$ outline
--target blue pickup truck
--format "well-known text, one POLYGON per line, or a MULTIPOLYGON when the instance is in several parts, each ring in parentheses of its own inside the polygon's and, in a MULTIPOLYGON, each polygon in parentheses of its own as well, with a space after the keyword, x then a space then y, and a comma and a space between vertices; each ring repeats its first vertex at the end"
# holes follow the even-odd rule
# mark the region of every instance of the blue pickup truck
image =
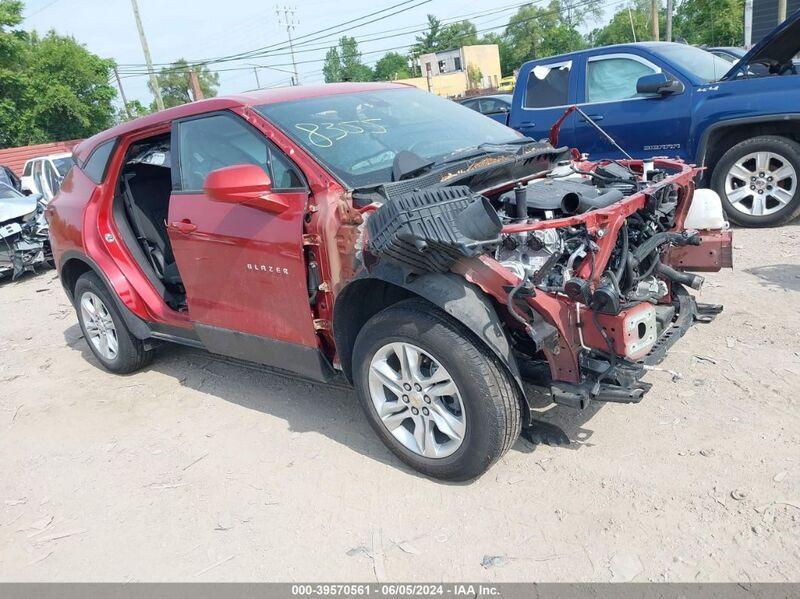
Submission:
MULTIPOLYGON (((794 58, 800 49, 800 10, 788 18, 734 65, 702 49, 678 43, 648 42, 602 47, 528 62, 520 68, 507 124, 525 135, 538 139, 547 137, 551 127, 570 105, 577 105, 633 157, 674 156, 707 167, 703 183, 718 191, 730 221, 746 226, 774 226, 789 221, 800 213, 800 79, 794 58)), ((561 126, 558 143, 574 147, 597 158, 618 158, 623 156, 581 115, 575 112, 561 126)))

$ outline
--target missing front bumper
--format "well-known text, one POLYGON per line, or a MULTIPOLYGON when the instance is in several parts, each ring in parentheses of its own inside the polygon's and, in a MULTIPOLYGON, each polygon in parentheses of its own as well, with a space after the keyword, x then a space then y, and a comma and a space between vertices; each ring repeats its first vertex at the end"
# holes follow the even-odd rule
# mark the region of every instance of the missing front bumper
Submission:
POLYGON ((584 409, 592 401, 598 401, 618 403, 639 403, 652 385, 640 380, 646 371, 646 366, 655 366, 663 361, 669 349, 696 323, 709 323, 723 310, 721 305, 698 303, 682 286, 674 285, 673 290, 675 301, 676 315, 670 324, 666 326, 652 348, 643 358, 634 362, 623 360, 612 366, 607 362, 588 357, 583 364, 586 375, 583 382, 574 384, 557 381, 550 385, 550 394, 554 403, 577 409, 584 409), (603 381, 616 381, 609 384, 603 381))

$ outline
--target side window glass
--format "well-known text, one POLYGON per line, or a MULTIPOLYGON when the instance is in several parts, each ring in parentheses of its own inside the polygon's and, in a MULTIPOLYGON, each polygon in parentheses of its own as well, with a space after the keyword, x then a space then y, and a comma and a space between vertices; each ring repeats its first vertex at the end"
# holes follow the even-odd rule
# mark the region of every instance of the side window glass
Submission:
POLYGON ((636 83, 640 77, 658 72, 654 68, 634 59, 624 58, 609 58, 589 61, 587 68, 587 102, 603 102, 623 100, 641 96, 636 91, 636 83))
POLYGON ((104 178, 109 160, 115 145, 116 140, 112 139, 98 146, 92 153, 83 168, 84 173, 94 182, 98 184, 102 182, 104 178))
POLYGON ((24 167, 23 176, 28 177, 30 177, 32 173, 32 162, 27 162, 24 167))
POLYGON ((245 124, 238 121, 235 117, 224 115, 213 115, 180 123, 179 128, 179 158, 181 181, 181 188, 185 191, 200 191, 207 176, 211 171, 228 166, 243 164, 252 164, 260 167, 271 177, 275 190, 303 186, 301 180, 294 169, 283 157, 273 150, 268 142, 245 124))
POLYGON ((569 62, 552 65, 537 65, 531 71, 528 78, 525 97, 525 108, 544 108, 567 105, 568 101, 569 80, 572 63, 569 62))

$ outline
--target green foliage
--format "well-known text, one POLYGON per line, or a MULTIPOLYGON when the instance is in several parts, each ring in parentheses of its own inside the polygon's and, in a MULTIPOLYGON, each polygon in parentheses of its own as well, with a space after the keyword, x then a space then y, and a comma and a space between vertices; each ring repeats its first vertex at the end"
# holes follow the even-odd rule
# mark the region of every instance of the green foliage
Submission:
POLYGON ((562 7, 558 0, 552 0, 547 7, 528 5, 521 7, 510 20, 504 35, 510 47, 510 61, 517 66, 528 60, 566 53, 584 48, 586 42, 575 27, 586 17, 584 13, 573 7, 570 17, 571 23, 567 21, 567 13, 562 7))
MULTIPOLYGON (((162 68, 158 74, 158 81, 165 107, 168 108, 191 102, 192 98, 189 73, 190 65, 182 57, 167 67, 162 68)), ((193 66, 198 76, 201 90, 205 98, 216 97, 219 84, 219 74, 211 72, 206 66, 193 66)), ((151 110, 156 110, 155 100, 151 106, 151 110)), ((152 86, 148 80, 148 88, 153 92, 152 86)))
POLYGON ((483 75, 479 67, 474 64, 470 64, 467 69, 467 77, 470 83, 474 86, 480 85, 483 75))
POLYGON ((416 42, 411 48, 412 55, 416 56, 427 53, 434 52, 439 49, 439 37, 442 29, 440 20, 433 15, 427 14, 428 28, 420 35, 416 36, 416 42))
POLYGON ((509 39, 505 36, 493 32, 484 36, 480 41, 481 44, 494 44, 498 46, 502 76, 508 76, 512 75, 515 69, 519 68, 520 63, 515 62, 514 49, 509 39))
POLYGON ((329 49, 326 55, 323 68, 323 73, 326 83, 344 81, 371 81, 375 78, 372 69, 363 63, 355 37, 343 36, 339 41, 339 46, 329 49))
POLYGON ((616 12, 604 27, 593 30, 589 35, 589 41, 592 46, 601 46, 624 43, 630 43, 636 41, 650 40, 652 27, 650 15, 649 3, 641 1, 634 6, 625 7, 616 12))
POLYGON ((116 118, 117 122, 123 122, 137 118, 151 113, 154 111, 145 106, 138 100, 132 100, 127 102, 127 112, 124 107, 118 110, 116 118), (128 115, 130 112, 130 118, 128 115))
POLYGON ((108 83, 113 63, 93 54, 71 37, 61 36, 52 31, 43 37, 16 29, 22 21, 22 3, 15 0, 0 0, 0 147, 7 147, 87 137, 113 124, 114 110, 112 102, 117 92, 108 83))
POLYGON ((689 44, 719 46, 739 46, 743 44, 743 22, 744 0, 685 0, 677 6, 674 22, 675 35, 684 38, 689 44))
POLYGON ((411 53, 415 56, 422 54, 447 50, 456 49, 466 45, 474 45, 480 43, 476 27, 472 22, 465 20, 442 26, 440 20, 432 15, 428 15, 428 29, 416 38, 416 43, 412 46, 411 53))
POLYGON ((374 71, 375 80, 382 81, 389 81, 397 79, 409 78, 411 75, 407 58, 396 52, 389 52, 379 59, 375 66, 375 73, 374 71))

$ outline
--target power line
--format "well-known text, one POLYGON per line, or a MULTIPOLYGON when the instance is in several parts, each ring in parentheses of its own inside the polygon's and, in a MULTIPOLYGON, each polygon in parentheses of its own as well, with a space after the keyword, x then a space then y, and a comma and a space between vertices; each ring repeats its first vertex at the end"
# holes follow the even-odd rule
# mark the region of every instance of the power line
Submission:
MULTIPOLYGON (((518 24, 534 21, 540 18, 560 13, 561 9, 554 9, 537 14, 517 21, 518 24)), ((389 51, 407 49, 414 45, 412 44, 359 53, 363 56, 366 55, 381 54, 389 51)), ((233 67, 218 69, 208 69, 212 72, 223 72, 236 71, 251 68, 250 66, 244 66, 242 67, 233 67)), ((296 64, 309 64, 324 63, 326 59, 322 58, 297 61, 296 64)), ((507 27, 506 24, 497 26, 476 30, 476 34, 484 33, 490 31, 507 27)), ((595 4, 595 0, 583 0, 573 5, 573 9, 589 5, 595 4)), ((293 63, 279 63, 272 65, 260 65, 264 68, 291 67, 293 63)), ((608 2, 602 5, 605 8, 622 4, 628 0, 617 0, 612 2, 608 2)), ((128 73, 121 78, 136 77, 146 75, 146 73, 128 73)), ((458 35, 454 40, 459 40, 473 34, 458 35)), ((185 70, 187 67, 181 67, 175 70, 185 70)))

